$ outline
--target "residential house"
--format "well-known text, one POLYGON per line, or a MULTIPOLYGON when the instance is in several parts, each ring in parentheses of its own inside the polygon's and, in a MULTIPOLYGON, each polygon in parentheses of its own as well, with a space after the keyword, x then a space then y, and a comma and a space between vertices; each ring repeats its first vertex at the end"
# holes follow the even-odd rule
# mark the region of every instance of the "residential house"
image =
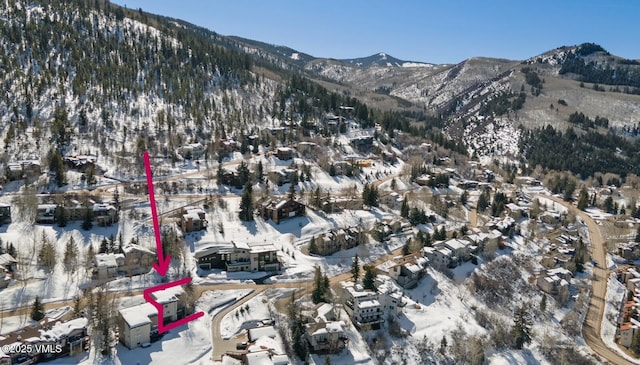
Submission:
POLYGON ((291 183, 296 175, 298 174, 298 169, 284 168, 286 169, 274 170, 269 172, 268 177, 271 182, 280 186, 286 183, 291 183))
POLYGON ((305 334, 310 346, 310 350, 313 352, 328 353, 336 353, 344 349, 346 336, 343 327, 345 325, 343 321, 332 321, 328 322, 322 321, 317 321, 319 322, 305 324, 305 334))
POLYGON ((278 147, 276 151, 276 156, 281 160, 289 160, 293 158, 294 156, 294 150, 290 147, 278 147))
MULTIPOLYGON (((131 349, 156 340, 160 338, 158 331, 158 313, 155 307, 149 301, 139 305, 119 310, 118 321, 119 335, 119 339, 127 348, 131 349)), ((184 309, 180 304, 178 298, 184 291, 179 287, 168 289, 151 293, 151 296, 159 303, 163 305, 163 312, 164 326, 181 318, 178 313, 184 313, 184 309)))
POLYGON ((445 242, 441 245, 447 248, 454 252, 454 256, 458 258, 459 261, 466 261, 470 259, 470 250, 471 242, 464 239, 460 239, 454 238, 455 239, 450 239, 445 242))
POLYGON ((79 156, 67 156, 63 157, 63 161, 67 168, 76 170, 80 171, 84 171, 87 169, 95 168, 97 160, 97 156, 85 155, 81 155, 79 156))
POLYGON ((205 147, 200 143, 193 143, 182 146, 178 149, 178 153, 186 159, 199 159, 204 155, 205 151, 205 147))
POLYGON ((432 247, 424 247, 422 250, 422 254, 427 257, 432 266, 439 268, 451 267, 455 267, 459 261, 458 257, 455 254, 455 252, 448 248, 441 245, 437 247, 435 245, 432 247))
POLYGON ((119 339, 127 348, 131 349, 151 342, 151 335, 158 335, 157 324, 157 309, 150 303, 147 302, 136 306, 120 310, 118 319, 119 339))
POLYGON ((25 160, 23 161, 13 162, 7 164, 6 174, 9 181, 24 179, 35 178, 41 174, 41 167, 39 162, 35 160, 25 160))
POLYGON ((56 221, 55 217, 55 213, 57 206, 56 204, 37 204, 36 219, 36 223, 52 224, 56 221))
POLYGON ((395 153, 388 151, 382 151, 382 160, 385 162, 389 163, 393 163, 396 161, 396 157, 395 153))
POLYGON ((277 256, 278 251, 273 244, 267 243, 257 243, 249 244, 237 242, 231 242, 230 244, 215 246, 210 246, 198 251, 194 255, 200 268, 204 270, 217 269, 222 269, 228 272, 247 271, 257 272, 258 271, 275 271, 280 270, 281 264, 277 256))
POLYGON ((361 137, 351 138, 350 143, 359 151, 365 153, 365 152, 369 152, 373 147, 373 136, 359 136, 361 137))
POLYGON ((205 218, 206 217, 206 213, 203 209, 195 207, 186 207, 182 209, 181 222, 181 227, 184 233, 202 230, 206 228, 207 222, 205 218))
POLYGON ((149 272, 153 264, 156 260, 156 253, 138 245, 128 245, 123 247, 124 254, 104 253, 95 255, 93 266, 92 279, 105 280, 121 276, 130 276, 144 274, 149 272))
POLYGON ((537 279, 536 283, 539 288, 543 291, 548 294, 559 295, 566 295, 569 289, 571 276, 571 272, 563 268, 556 268, 558 269, 548 270, 540 274, 537 279))
POLYGON ((224 185, 231 186, 236 186, 238 179, 237 173, 235 171, 231 171, 224 169, 222 169, 222 170, 219 183, 224 185))
POLYGON ((119 219, 118 211, 116 207, 112 205, 103 203, 95 203, 92 208, 92 212, 94 221, 100 226, 109 226, 118 221, 119 219))
POLYGON ((282 220, 299 216, 305 215, 306 207, 304 204, 297 201, 293 199, 286 199, 277 203, 273 202, 268 202, 262 206, 261 212, 261 216, 267 219, 272 219, 278 225, 282 220))
POLYGON ((9 273, 15 272, 17 269, 17 260, 7 253, 5 253, 0 255, 0 266, 2 267, 9 273))
POLYGON ((88 351, 90 343, 87 331, 88 321, 86 318, 78 318, 63 322, 59 320, 51 320, 47 317, 35 325, 22 328, 18 331, 0 336, 0 347, 9 346, 32 345, 32 351, 28 353, 20 352, 16 352, 9 354, 0 351, 0 365, 9 364, 32 364, 51 360, 88 351), (51 347, 58 351, 50 351, 51 347))
POLYGON ((394 263, 388 270, 388 275, 396 281, 401 287, 408 289, 414 288, 423 276, 426 270, 429 261, 427 258, 419 255, 409 255, 394 259, 394 263))
POLYGON ((348 286, 344 288, 346 297, 345 309, 348 314, 356 326, 356 327, 361 328, 364 326, 373 326, 375 330, 380 324, 384 322, 384 313, 381 306, 378 293, 368 290, 364 290, 361 286, 357 285, 358 286, 348 286))
POLYGON ((406 305, 403 301, 403 297, 402 293, 398 292, 395 287, 391 288, 388 286, 384 285, 382 286, 378 286, 379 298, 380 303, 382 307, 383 311, 397 315, 402 312, 402 308, 406 305))
POLYGON ((127 276, 139 275, 147 273, 151 270, 152 266, 157 260, 157 256, 155 252, 136 244, 123 246, 124 256, 124 261, 121 266, 117 270, 122 272, 127 276))
POLYGON ((94 259, 92 275, 92 279, 104 280, 116 277, 120 274, 119 267, 124 264, 125 259, 123 254, 104 253, 102 254, 96 254, 94 259))
POLYGON ((640 322, 634 318, 630 318, 628 322, 622 323, 619 328, 619 336, 620 334, 619 341, 620 345, 624 346, 628 348, 630 347, 636 334, 640 329, 640 322))
POLYGON ((640 257, 640 243, 636 242, 629 242, 623 243, 618 244, 618 255, 622 257, 622 258, 626 260, 631 261, 635 260, 640 257))
POLYGON ((323 196, 320 200, 320 205, 323 212, 329 213, 333 213, 340 212, 344 210, 363 210, 363 201, 361 197, 352 198, 348 197, 323 196))
POLYGON ((315 239, 316 253, 322 255, 329 255, 341 250, 349 249, 355 247, 358 243, 358 239, 359 233, 356 227, 346 228, 332 229, 322 236, 315 239))

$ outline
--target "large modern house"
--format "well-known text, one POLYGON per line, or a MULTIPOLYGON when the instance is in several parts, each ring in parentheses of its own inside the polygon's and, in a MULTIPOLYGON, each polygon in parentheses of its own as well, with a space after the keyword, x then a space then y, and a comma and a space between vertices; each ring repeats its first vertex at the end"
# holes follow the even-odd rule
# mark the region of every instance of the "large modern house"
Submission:
POLYGON ((222 269, 228 272, 247 271, 255 272, 262 271, 275 271, 280 270, 281 266, 277 256, 278 251, 274 245, 270 243, 252 243, 232 242, 227 244, 215 246, 210 246, 198 251, 194 254, 200 268, 205 270, 214 269, 222 269))

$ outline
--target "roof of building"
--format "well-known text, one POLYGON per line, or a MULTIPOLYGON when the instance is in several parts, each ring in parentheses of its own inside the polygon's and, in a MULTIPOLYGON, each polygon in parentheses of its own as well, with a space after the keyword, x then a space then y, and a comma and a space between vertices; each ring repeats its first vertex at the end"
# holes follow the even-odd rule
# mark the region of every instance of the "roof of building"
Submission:
POLYGON ((123 309, 119 310, 121 315, 130 328, 135 328, 147 324, 151 324, 150 316, 157 315, 157 311, 155 307, 150 303, 147 302, 136 306, 123 309))
POLYGON ((454 250, 458 250, 465 249, 467 246, 464 242, 458 239, 451 239, 444 242, 444 244, 449 248, 454 250))
POLYGON ((17 263, 17 260, 7 253, 0 255, 0 265, 7 266, 13 263, 17 263))
POLYGON ((371 308, 380 307, 380 304, 378 300, 372 299, 374 300, 368 300, 360 302, 358 306, 361 309, 367 308, 371 308))
POLYGON ((87 328, 88 320, 87 318, 81 317, 65 322, 57 322, 51 329, 47 331, 43 331, 41 337, 46 340, 56 340, 69 335, 76 330, 87 328))
POLYGON ((265 350, 264 351, 252 352, 246 354, 246 364, 249 365, 273 365, 273 361, 271 360, 269 351, 265 350))
POLYGON ((289 365, 290 363, 289 358, 284 354, 281 354, 277 355, 273 355, 271 359, 274 365, 289 365))
POLYGON ((113 210, 113 211, 117 210, 114 206, 109 204, 103 203, 95 203, 93 206, 93 210, 94 212, 99 211, 106 211, 113 210))
POLYGON ((110 268, 118 266, 117 262, 117 258, 119 257, 123 257, 125 256, 121 254, 106 253, 102 254, 96 254, 95 257, 96 266, 99 267, 106 267, 110 268))
POLYGON ((265 337, 275 338, 276 334, 276 331, 273 326, 262 326, 264 327, 260 327, 249 329, 248 331, 249 339, 253 341, 262 337, 267 336, 265 337))
POLYGON ((171 287, 164 290, 155 291, 151 294, 155 299, 158 303, 165 304, 172 302, 176 302, 178 299, 176 298, 185 292, 179 285, 178 287, 171 287))
POLYGON ((565 268, 560 267, 556 268, 547 270, 548 275, 567 275, 572 276, 572 275, 571 271, 565 268))

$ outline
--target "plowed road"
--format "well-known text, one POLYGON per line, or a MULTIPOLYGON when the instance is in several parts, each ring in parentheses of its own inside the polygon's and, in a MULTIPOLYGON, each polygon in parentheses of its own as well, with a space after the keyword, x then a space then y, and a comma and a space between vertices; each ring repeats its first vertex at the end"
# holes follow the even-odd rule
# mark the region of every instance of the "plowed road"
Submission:
POLYGON ((556 197, 544 196, 546 198, 551 199, 569 209, 582 219, 588 227, 592 251, 592 260, 598 264, 593 270, 592 293, 587 314, 583 326, 582 333, 586 343, 591 349, 605 360, 612 364, 619 365, 634 364, 616 352, 606 346, 600 335, 601 331, 601 326, 604 314, 605 300, 608 280, 610 272, 607 268, 605 243, 601 234, 599 227, 593 219, 584 212, 579 210, 571 204, 564 201, 556 197))

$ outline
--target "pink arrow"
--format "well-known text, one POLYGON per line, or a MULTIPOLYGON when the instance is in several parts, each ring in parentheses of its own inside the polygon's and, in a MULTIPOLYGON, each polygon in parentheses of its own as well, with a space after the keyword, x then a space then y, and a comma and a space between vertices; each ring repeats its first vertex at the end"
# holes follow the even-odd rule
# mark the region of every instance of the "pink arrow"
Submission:
POLYGON ((163 255, 163 251, 156 205, 150 163, 148 152, 144 151, 143 155, 149 196, 153 225, 154 228, 158 263, 151 266, 158 272, 161 277, 166 275, 171 258, 163 255))
POLYGON ((204 316, 204 312, 198 312, 174 322, 164 325, 164 308, 163 304, 159 303, 153 298, 151 294, 158 291, 177 286, 185 285, 191 282, 191 278, 187 277, 173 282, 163 284, 144 290, 143 295, 145 300, 154 306, 158 312, 158 332, 161 333, 165 332, 199 318, 204 316))

